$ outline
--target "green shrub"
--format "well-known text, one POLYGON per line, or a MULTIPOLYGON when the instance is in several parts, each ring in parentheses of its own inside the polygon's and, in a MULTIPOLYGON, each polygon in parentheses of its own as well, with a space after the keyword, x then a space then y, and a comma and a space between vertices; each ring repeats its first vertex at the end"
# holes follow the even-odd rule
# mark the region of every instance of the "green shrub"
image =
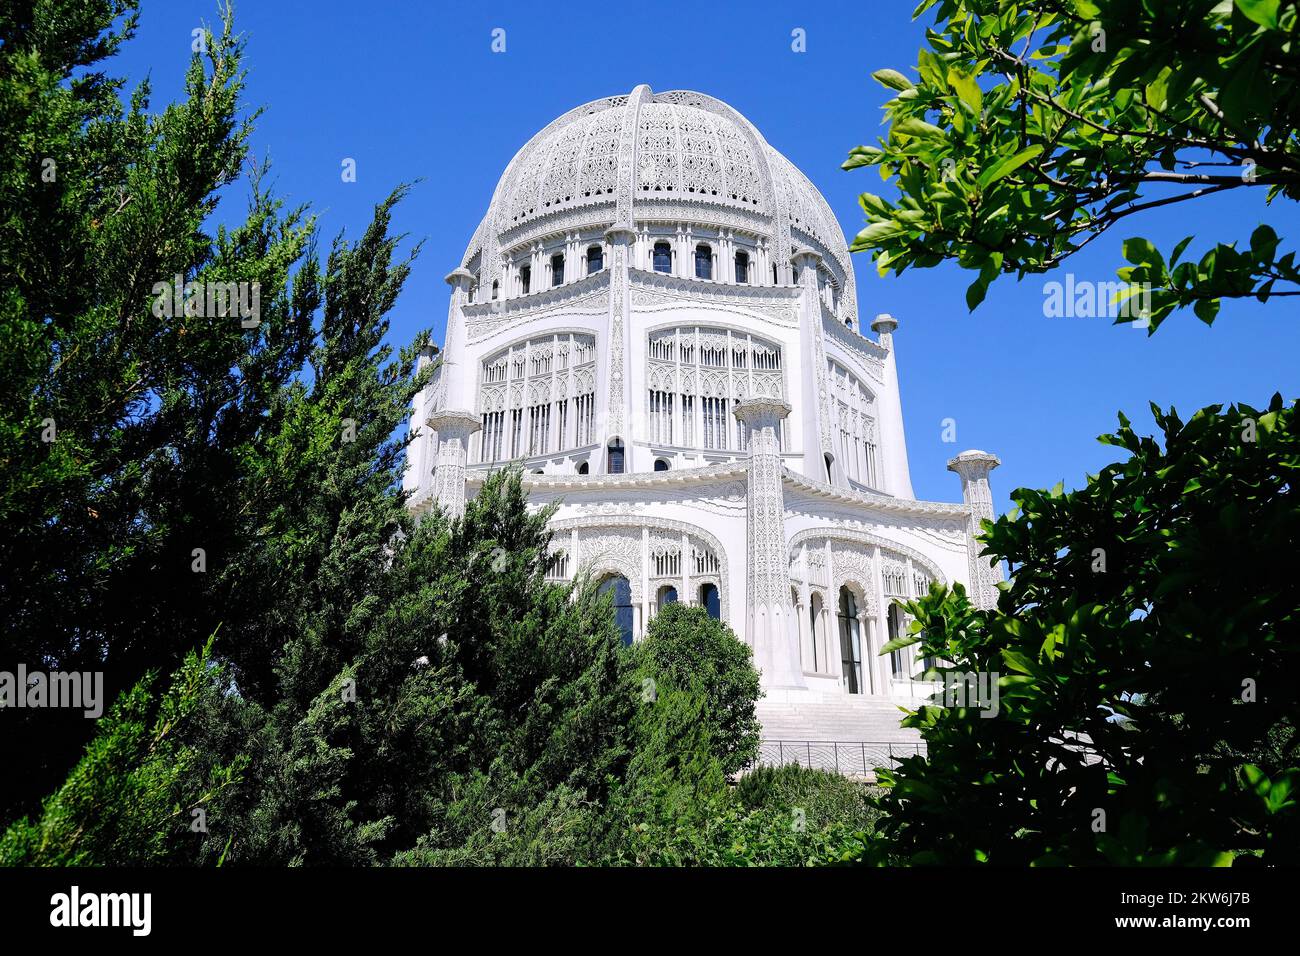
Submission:
POLYGON ((153 865, 182 862, 193 855, 200 837, 194 827, 219 813, 244 764, 241 759, 203 775, 195 774, 201 759, 195 750, 182 742, 182 733, 200 701, 213 687, 209 642, 201 654, 191 652, 160 701, 149 694, 150 676, 119 698, 96 728, 96 734, 63 785, 44 801, 39 817, 19 819, 0 835, 0 866, 83 866, 111 862, 117 865, 153 865))
POLYGON ((822 827, 840 824, 869 831, 874 830, 881 813, 872 803, 872 788, 837 773, 794 765, 784 765, 779 767, 759 766, 739 778, 734 792, 741 805, 749 809, 772 808, 799 808, 805 812, 809 826, 822 827))
POLYGON ((986 553, 1008 562, 1013 572, 994 609, 974 608, 959 585, 951 593, 939 587, 910 606, 918 624, 901 643, 921 643, 920 655, 952 662, 938 671, 998 673, 998 708, 924 706, 903 722, 925 734, 929 758, 911 757, 880 777, 888 785, 882 849, 912 862, 1087 865, 1289 863, 1300 861, 1300 736, 1296 732, 1296 687, 1300 685, 1300 579, 1293 569, 1300 535, 1300 415, 1276 395, 1268 409, 1210 406, 1186 421, 1152 406, 1164 442, 1137 435, 1122 415, 1118 432, 1102 439, 1128 453, 1072 492, 1017 489, 1018 512, 985 525, 986 553))
POLYGON ((714 749, 726 774, 736 773, 756 759, 762 729, 755 714, 755 705, 761 694, 759 675, 753 666, 751 649, 738 639, 726 624, 714 619, 701 607, 674 603, 663 608, 651 622, 645 638, 631 650, 641 676, 680 687, 696 684, 703 692, 706 705, 700 717, 708 727, 714 749))

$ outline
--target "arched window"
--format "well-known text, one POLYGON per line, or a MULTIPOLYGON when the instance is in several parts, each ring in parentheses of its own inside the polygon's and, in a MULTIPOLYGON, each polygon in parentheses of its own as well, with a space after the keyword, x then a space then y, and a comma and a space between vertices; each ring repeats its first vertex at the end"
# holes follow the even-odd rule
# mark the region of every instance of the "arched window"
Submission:
POLYGON ((612 474, 620 474, 624 472, 624 446, 621 440, 615 439, 609 443, 607 450, 607 461, 608 465, 607 469, 607 473, 612 474))
POLYGON ((499 281, 494 280, 491 287, 491 299, 494 301, 498 299, 499 291, 499 281))
POLYGON ((653 249, 653 267, 654 271, 667 274, 672 272, 672 251, 670 243, 666 242, 656 242, 653 249))
POLYGON ((670 464, 665 458, 657 458, 654 463, 654 471, 658 472, 670 470, 670 464))
POLYGON ((522 294, 528 294, 530 290, 531 276, 531 267, 526 265, 520 268, 520 276, 521 290, 522 294))
POLYGON ((824 453, 824 459, 826 471, 826 479, 828 483, 833 483, 833 457, 828 453, 824 453))
POLYGON ((695 274, 697 278, 713 279, 713 258, 711 249, 706 243, 700 243, 695 249, 695 274))
POLYGON ((584 475, 588 474, 589 470, 589 463, 585 460, 577 465, 577 474, 584 475))
POLYGON ((713 583, 705 583, 699 587, 699 602, 706 610, 709 616, 715 619, 720 619, 720 598, 718 589, 713 583))
POLYGON ((630 587, 627 577, 611 576, 603 581, 598 588, 599 595, 610 594, 615 616, 615 623, 619 630, 622 642, 626 646, 633 644, 634 618, 630 587))
POLYGON ((564 269, 565 263, 563 254, 556 254, 551 257, 552 286, 558 286, 564 282, 564 269))
POLYGON ((748 283, 749 259, 748 253, 744 251, 738 251, 735 256, 735 274, 737 283, 748 283))
POLYGON ((591 245, 587 251, 587 274, 590 275, 600 271, 603 267, 603 248, 599 245, 591 245))
POLYGON ((657 611, 662 611, 667 605, 679 602, 678 597, 677 589, 670 585, 664 585, 658 589, 656 601, 656 607, 657 611))
POLYGON ((854 594, 846 587, 841 587, 840 592, 839 617, 842 672, 842 682, 847 692, 851 694, 864 693, 863 680, 860 623, 857 616, 858 610, 854 594))

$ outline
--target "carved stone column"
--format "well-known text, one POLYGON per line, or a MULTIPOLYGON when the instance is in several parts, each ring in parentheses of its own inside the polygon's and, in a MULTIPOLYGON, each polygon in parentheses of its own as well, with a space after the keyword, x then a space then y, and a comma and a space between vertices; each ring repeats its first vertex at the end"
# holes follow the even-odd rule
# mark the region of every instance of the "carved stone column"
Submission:
POLYGON ((981 608, 991 608, 996 606, 998 594, 997 583, 1003 580, 1000 563, 979 555, 984 546, 975 539, 981 532, 981 519, 993 520, 994 514, 993 503, 988 474, 1001 463, 997 456, 980 450, 967 450, 949 461, 947 467, 961 478, 964 501, 971 510, 967 532, 968 572, 969 580, 968 593, 972 603, 981 608))
POLYGON ((791 412, 790 404, 771 398, 750 398, 735 403, 734 414, 749 430, 749 462, 747 510, 748 575, 746 601, 749 609, 748 634, 765 687, 800 688, 805 687, 799 662, 798 627, 791 601, 787 539, 785 533, 782 476, 778 429, 782 420, 791 412))
MULTIPOLYGON (((802 386, 802 444, 805 451, 805 474, 821 475, 825 468, 824 455, 837 456, 833 445, 832 408, 827 374, 828 364, 824 345, 822 309, 818 286, 818 267, 822 260, 820 255, 810 248, 804 247, 797 251, 790 261, 799 271, 800 298, 799 311, 800 331, 803 347, 800 352, 802 386)), ((837 461, 834 471, 837 484, 846 463, 837 461)))
POLYGON ((463 515, 465 504, 465 477, 469 437, 480 428, 479 418, 470 411, 449 409, 437 412, 428 421, 429 427, 437 432, 437 444, 432 491, 433 500, 450 517, 456 518, 463 515))
POLYGON ((604 432, 603 437, 603 448, 616 438, 624 441, 626 458, 625 469, 631 471, 634 467, 631 457, 633 453, 626 416, 627 399, 626 388, 630 369, 629 360, 630 353, 625 338, 630 308, 628 272, 632 248, 636 240, 636 233, 631 227, 615 225, 604 233, 611 252, 609 266, 610 282, 608 351, 604 432))

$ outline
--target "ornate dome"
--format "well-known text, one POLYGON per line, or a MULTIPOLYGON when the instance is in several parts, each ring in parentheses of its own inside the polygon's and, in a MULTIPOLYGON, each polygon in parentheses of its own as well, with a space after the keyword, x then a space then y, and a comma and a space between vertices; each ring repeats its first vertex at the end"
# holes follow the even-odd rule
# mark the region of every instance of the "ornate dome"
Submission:
POLYGON ((461 265, 494 278, 500 252, 553 233, 605 223, 630 226, 644 221, 695 220, 748 231, 768 237, 776 248, 809 246, 819 253, 853 301, 852 268, 844 235, 823 196, 799 170, 768 143, 745 117, 718 99, 686 90, 655 93, 643 84, 629 94, 595 100, 563 114, 530 139, 512 159, 495 190, 487 215, 475 232, 461 265))

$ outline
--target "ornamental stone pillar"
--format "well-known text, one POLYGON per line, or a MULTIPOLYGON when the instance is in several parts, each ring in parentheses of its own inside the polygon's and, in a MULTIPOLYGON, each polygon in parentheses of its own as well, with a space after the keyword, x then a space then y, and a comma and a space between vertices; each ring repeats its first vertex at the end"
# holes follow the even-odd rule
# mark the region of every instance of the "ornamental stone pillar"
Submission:
POLYGON ((983 532, 979 523, 984 519, 992 520, 994 516, 992 495, 988 476, 992 469, 1000 465, 1000 459, 995 455, 979 450, 967 450, 949 461, 947 467, 961 478, 964 501, 970 510, 966 539, 968 558, 968 592, 971 602, 981 608, 992 608, 996 606, 998 594, 997 584, 1003 579, 1000 563, 989 558, 979 556, 984 547, 975 537, 983 532))
POLYGON ((439 374, 439 400, 432 406, 434 411, 443 406, 458 407, 474 400, 463 393, 467 383, 463 365, 467 321, 463 311, 469 303, 469 291, 475 280, 474 274, 462 267, 448 274, 444 280, 453 288, 448 316, 445 349, 439 374))
POLYGON ((821 301, 818 286, 818 267, 822 260, 820 255, 810 248, 804 247, 797 251, 790 261, 799 271, 799 326, 802 346, 800 350, 802 415, 800 426, 805 458, 805 475, 821 475, 825 470, 825 455, 836 459, 832 480, 837 483, 844 470, 845 462, 838 461, 833 445, 832 408, 828 378, 828 364, 824 343, 821 301))
MULTIPOLYGON (((635 230, 629 225, 615 225, 606 230, 605 237, 611 251, 609 266, 610 281, 609 292, 608 358, 606 365, 606 381, 605 425, 603 437, 603 449, 616 437, 624 442, 625 470, 632 471, 634 467, 626 407, 628 403, 626 387, 630 374, 630 352, 625 341, 630 312, 629 280, 630 256, 637 238, 635 230)), ((606 452, 602 449, 602 463, 606 452)))
POLYGON ((478 417, 470 411, 449 409, 437 412, 429 419, 428 426, 437 432, 437 446, 431 495, 436 503, 449 517, 458 518, 463 515, 465 504, 465 477, 469 437, 481 427, 478 417))
POLYGON ((780 423, 791 412, 791 405, 772 398, 751 398, 738 401, 733 411, 749 432, 749 463, 747 501, 748 574, 747 578, 748 634, 764 686, 778 688, 801 688, 805 687, 799 662, 798 625, 791 601, 779 438, 780 423))

